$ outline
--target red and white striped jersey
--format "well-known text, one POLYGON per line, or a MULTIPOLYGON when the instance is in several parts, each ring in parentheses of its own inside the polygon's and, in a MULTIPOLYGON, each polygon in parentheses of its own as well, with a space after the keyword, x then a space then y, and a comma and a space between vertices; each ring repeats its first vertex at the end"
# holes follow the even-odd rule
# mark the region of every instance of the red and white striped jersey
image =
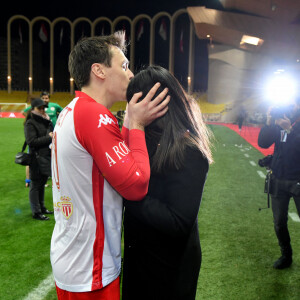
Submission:
POLYGON ((106 286, 119 276, 121 265, 121 233, 123 204, 122 197, 131 200, 141 200, 147 193, 150 174, 149 160, 143 131, 125 129, 126 141, 120 132, 117 120, 109 110, 82 92, 76 92, 76 98, 61 112, 54 131, 52 146, 52 172, 54 213, 56 222, 51 241, 51 262, 55 281, 58 287, 64 290, 75 292, 92 291, 106 286))

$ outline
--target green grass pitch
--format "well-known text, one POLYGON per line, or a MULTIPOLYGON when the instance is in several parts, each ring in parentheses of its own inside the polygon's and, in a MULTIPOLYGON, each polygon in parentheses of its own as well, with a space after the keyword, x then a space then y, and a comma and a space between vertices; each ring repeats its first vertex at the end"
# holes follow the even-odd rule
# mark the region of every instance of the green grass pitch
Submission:
MULTIPOLYGON (((274 270, 271 265, 280 255, 279 249, 273 228, 272 214, 271 209, 257 210, 267 205, 267 198, 263 191, 264 179, 258 175, 257 171, 267 172, 258 166, 257 162, 263 155, 230 129, 216 125, 210 125, 215 136, 213 153, 215 161, 210 167, 199 214, 199 230, 203 255, 196 299, 212 300, 277 299, 283 300, 300 299, 300 247, 299 230, 300 224, 289 218, 289 226, 294 254, 294 261, 290 269, 283 270, 274 270), (256 162, 256 166, 251 165, 250 161, 256 162)), ((50 221, 43 222, 32 220, 28 197, 28 191, 25 187, 25 167, 14 164, 14 156, 22 147, 24 140, 23 119, 0 119, 0 163, 1 167, 0 190, 0 299, 7 300, 25 299, 38 285, 52 273, 49 258, 51 236, 54 224, 53 215, 50 221)), ((46 188, 45 200, 47 208, 52 208, 51 181, 50 186, 46 188)), ((52 300, 57 298, 53 287, 47 294, 38 296, 40 300, 52 300)), ((291 201, 290 212, 296 212, 293 201, 291 201)))

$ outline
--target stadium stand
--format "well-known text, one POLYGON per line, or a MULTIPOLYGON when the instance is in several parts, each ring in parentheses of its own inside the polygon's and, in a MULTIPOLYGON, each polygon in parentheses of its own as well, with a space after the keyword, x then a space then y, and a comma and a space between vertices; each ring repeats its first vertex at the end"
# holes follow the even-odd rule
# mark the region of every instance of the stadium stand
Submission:
MULTIPOLYGON (((204 115, 205 119, 212 121, 219 121, 221 114, 226 113, 226 104, 212 104, 207 101, 207 95, 203 93, 194 93, 192 96, 194 97, 200 106, 201 110, 204 115)), ((6 91, 0 91, 0 103, 26 103, 29 97, 28 92, 24 91, 14 91, 10 94, 6 91)), ((51 101, 59 104, 60 106, 65 107, 75 96, 66 92, 55 92, 51 97, 51 101)), ((121 101, 115 103, 111 108, 111 112, 115 113, 121 110, 126 110, 126 102, 121 101)), ((30 96, 35 97, 39 97, 40 92, 35 92, 30 96)))

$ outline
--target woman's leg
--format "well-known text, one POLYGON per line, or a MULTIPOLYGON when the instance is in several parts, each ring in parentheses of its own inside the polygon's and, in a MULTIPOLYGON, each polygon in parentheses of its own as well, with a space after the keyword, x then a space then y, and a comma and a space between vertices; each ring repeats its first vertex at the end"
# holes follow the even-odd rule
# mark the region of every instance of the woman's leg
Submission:
POLYGON ((47 183, 48 177, 48 176, 41 175, 41 176, 40 180, 41 178, 39 193, 39 202, 42 214, 43 212, 44 214, 46 210, 47 210, 44 204, 45 184, 47 183))

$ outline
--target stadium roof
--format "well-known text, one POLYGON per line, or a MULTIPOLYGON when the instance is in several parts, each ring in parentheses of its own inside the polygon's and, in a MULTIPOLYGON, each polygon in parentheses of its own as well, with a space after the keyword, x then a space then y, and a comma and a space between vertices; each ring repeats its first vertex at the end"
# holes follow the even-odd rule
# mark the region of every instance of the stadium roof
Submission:
POLYGON ((224 11, 206 8, 207 7, 188 7, 187 10, 194 23, 197 36, 201 39, 205 39, 209 37, 214 42, 230 45, 234 47, 267 55, 271 55, 276 59, 291 63, 300 60, 300 27, 299 23, 300 11, 300 0, 220 0, 224 8, 224 11), (248 40, 242 40, 248 37, 248 40), (252 38, 249 43, 249 37, 252 38))

